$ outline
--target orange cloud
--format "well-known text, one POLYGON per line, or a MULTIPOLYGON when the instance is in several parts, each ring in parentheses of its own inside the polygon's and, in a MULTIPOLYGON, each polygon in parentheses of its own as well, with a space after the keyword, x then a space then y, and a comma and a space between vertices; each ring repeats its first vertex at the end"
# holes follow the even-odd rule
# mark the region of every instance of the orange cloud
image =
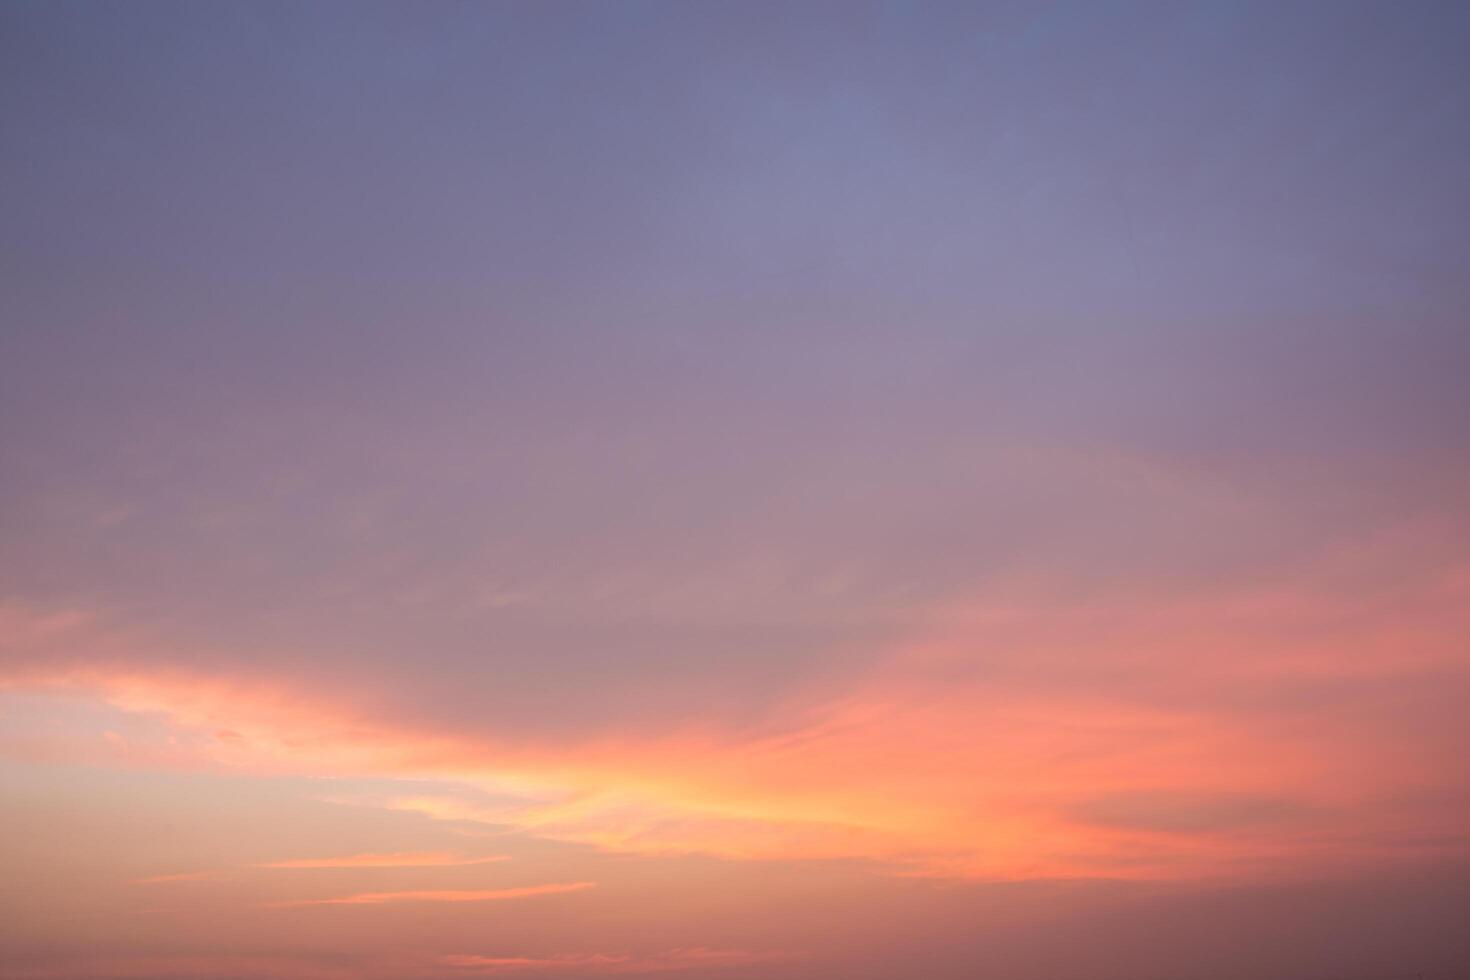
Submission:
MULTIPOLYGON (((451 784, 457 792, 387 794, 369 803, 636 854, 703 853, 738 859, 860 858, 883 862, 900 873, 990 878, 1059 877, 1179 878, 1255 874, 1470 850, 1454 801, 1466 789, 1457 754, 1463 723, 1431 720, 1438 703, 1470 688, 1470 659, 1457 639, 1470 631, 1470 577, 1460 572, 1403 586, 1387 600, 1309 588, 1265 590, 1162 604, 1147 597, 1064 603, 1023 593, 935 612, 925 630, 839 692, 779 704, 760 734, 684 725, 637 738, 593 730, 570 742, 530 742, 501 733, 394 723, 391 710, 359 708, 339 692, 110 660, 45 675, 38 667, 13 683, 93 691, 118 706, 167 718, 180 741, 170 749, 200 765, 246 771, 401 777, 451 784)), ((91 627, 74 617, 30 631, 47 639, 91 627)))
POLYGON ((364 893, 320 899, 295 900, 269 903, 268 907, 294 907, 324 905, 373 905, 406 902, 446 902, 451 903, 507 900, 580 891, 596 887, 596 882, 579 882, 550 884, 493 890, 428 890, 364 893))
POLYGON ((285 860, 258 864, 254 867, 272 869, 333 869, 356 868, 409 868, 462 866, 501 862, 509 859, 508 855, 494 855, 478 857, 470 857, 448 852, 409 852, 405 853, 370 853, 343 857, 285 860))

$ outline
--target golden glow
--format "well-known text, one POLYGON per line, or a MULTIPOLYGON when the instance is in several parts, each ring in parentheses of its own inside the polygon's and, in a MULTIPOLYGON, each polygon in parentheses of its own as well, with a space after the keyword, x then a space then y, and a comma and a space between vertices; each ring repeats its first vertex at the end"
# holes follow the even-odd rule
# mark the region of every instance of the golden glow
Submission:
MULTIPOLYGON (((1306 590, 1231 596, 1159 609, 1149 602, 1063 606, 1024 599, 937 611, 925 630, 838 692, 783 708, 780 723, 757 735, 683 726, 634 738, 598 734, 526 742, 500 733, 402 724, 323 689, 155 668, 96 666, 10 678, 12 686, 89 692, 129 711, 167 720, 167 739, 111 738, 94 749, 110 760, 252 772, 431 780, 455 792, 419 786, 354 802, 644 855, 706 854, 735 859, 870 859, 899 874, 980 878, 1089 877, 1169 879, 1241 875, 1390 858, 1408 820, 1425 840, 1453 841, 1453 814, 1443 808, 1395 809, 1369 801, 1418 798, 1444 768, 1397 728, 1398 718, 1314 711, 1307 726, 1286 697, 1310 697, 1323 678, 1371 686, 1387 678, 1427 679, 1463 670, 1463 651, 1448 639, 1470 630, 1465 574, 1420 586, 1408 617, 1367 619, 1356 600, 1306 590)), ((272 868, 449 867, 495 860, 440 852, 404 852, 266 862, 272 868)), ((86 641, 86 620, 52 616, 33 623, 12 613, 12 629, 86 641)))

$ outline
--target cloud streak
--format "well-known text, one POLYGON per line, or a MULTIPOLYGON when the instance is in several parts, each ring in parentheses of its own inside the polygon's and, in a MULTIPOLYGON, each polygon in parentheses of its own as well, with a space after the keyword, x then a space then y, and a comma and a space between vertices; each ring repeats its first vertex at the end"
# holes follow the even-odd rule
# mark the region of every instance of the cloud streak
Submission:
POLYGON ((467 903, 511 900, 583 891, 596 887, 596 882, 579 882, 557 883, 501 889, 457 890, 415 890, 362 893, 324 898, 292 900, 267 903, 268 907, 279 908, 337 905, 378 905, 402 903, 467 903))
POLYGON ((466 954, 444 955, 437 962, 465 975, 538 974, 642 974, 769 964, 796 959, 792 953, 689 947, 642 955, 614 953, 561 954, 543 957, 501 957, 466 954))
POLYGON ((269 869, 338 869, 458 867, 500 862, 509 860, 508 855, 494 855, 474 857, 447 852, 400 852, 396 853, 370 853, 341 857, 295 859, 259 863, 253 867, 269 869))

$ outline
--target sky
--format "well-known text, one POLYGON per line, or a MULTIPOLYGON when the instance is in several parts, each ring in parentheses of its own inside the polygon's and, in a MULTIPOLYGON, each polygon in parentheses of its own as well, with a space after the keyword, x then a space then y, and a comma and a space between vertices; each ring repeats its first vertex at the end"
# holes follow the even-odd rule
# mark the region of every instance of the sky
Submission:
POLYGON ((1470 971, 1470 368, 1470 7, 1458 3, 900 2, 79 3, 0 1, 0 980, 562 980, 654 976, 702 980, 1452 980, 1470 971))

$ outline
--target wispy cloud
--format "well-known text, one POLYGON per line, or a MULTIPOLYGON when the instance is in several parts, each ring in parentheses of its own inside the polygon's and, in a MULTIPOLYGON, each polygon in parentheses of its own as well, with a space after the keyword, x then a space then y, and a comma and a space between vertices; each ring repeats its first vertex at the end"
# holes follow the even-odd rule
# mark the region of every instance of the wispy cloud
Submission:
POLYGON ((580 973, 631 974, 669 972, 689 969, 752 965, 794 958, 793 954, 785 952, 689 947, 642 955, 615 953, 560 954, 543 957, 500 957, 460 954, 440 957, 439 964, 470 974, 485 975, 523 973, 580 973))
POLYGON ((361 980, 366 976, 383 977, 372 965, 362 963, 342 964, 301 957, 216 954, 191 955, 162 953, 155 955, 121 956, 62 956, 55 962, 0 964, 0 980, 75 980, 79 977, 102 978, 109 980, 239 980, 242 976, 261 980, 361 980))
POLYGON ((269 907, 295 907, 325 905, 374 905, 409 902, 459 903, 508 900, 581 891, 595 887, 597 882, 584 882, 558 883, 493 890, 422 890, 362 893, 318 899, 306 899, 267 903, 269 907))
POLYGON ((467 856, 449 852, 398 852, 394 853, 369 853, 340 857, 297 859, 260 863, 253 867, 271 869, 324 869, 448 867, 486 864, 509 860, 509 855, 467 856))

